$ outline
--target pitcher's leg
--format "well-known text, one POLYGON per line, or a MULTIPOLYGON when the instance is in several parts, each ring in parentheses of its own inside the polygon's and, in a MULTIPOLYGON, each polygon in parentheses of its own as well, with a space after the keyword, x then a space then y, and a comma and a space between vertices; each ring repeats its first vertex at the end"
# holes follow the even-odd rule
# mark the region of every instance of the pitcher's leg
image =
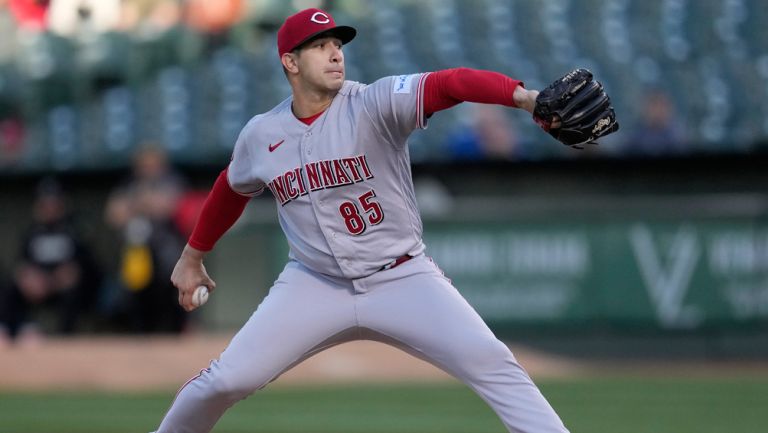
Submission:
MULTIPOLYGON (((354 310, 349 289, 317 276, 300 266, 289 264, 256 311, 236 335, 217 361, 213 361, 208 369, 203 370, 200 375, 189 382, 180 390, 156 433, 197 433, 209 432, 227 409, 256 390, 265 386, 286 370, 317 351, 343 341, 346 337, 344 331, 354 326, 354 310)), ((219 296, 227 296, 222 287, 219 296)))
MULTIPOLYGON (((558 416, 504 343, 497 339, 480 317, 442 274, 435 268, 435 272, 416 273, 397 281, 390 281, 378 286, 372 285, 369 293, 358 296, 358 312, 360 325, 392 339, 403 349, 432 363, 467 384, 491 406, 511 433, 563 433, 568 431, 558 416)), ((424 267, 425 263, 414 263, 413 267, 424 267)))

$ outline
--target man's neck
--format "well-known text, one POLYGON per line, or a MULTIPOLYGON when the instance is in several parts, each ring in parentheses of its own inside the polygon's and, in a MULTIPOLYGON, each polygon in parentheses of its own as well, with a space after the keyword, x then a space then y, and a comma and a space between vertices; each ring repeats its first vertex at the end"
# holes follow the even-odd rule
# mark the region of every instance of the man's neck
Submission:
POLYGON ((293 96, 292 108, 294 115, 298 118, 307 118, 323 111, 329 107, 338 91, 330 92, 300 91, 294 87, 293 96))

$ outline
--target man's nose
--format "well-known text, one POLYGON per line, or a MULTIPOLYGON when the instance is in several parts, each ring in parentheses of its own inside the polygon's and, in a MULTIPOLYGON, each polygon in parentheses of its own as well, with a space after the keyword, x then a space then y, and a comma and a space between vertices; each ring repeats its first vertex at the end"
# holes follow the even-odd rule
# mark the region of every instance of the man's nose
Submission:
POLYGON ((342 61, 343 55, 341 49, 335 46, 335 45, 330 49, 332 49, 331 56, 331 61, 337 63, 342 61))

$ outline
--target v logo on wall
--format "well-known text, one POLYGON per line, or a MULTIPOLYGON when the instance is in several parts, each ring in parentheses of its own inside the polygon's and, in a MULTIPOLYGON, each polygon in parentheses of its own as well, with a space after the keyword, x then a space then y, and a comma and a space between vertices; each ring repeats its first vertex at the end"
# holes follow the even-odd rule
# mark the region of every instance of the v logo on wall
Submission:
POLYGON ((698 262, 702 254, 702 247, 696 232, 693 228, 685 226, 678 228, 674 234, 663 242, 655 242, 653 234, 647 225, 637 224, 630 228, 629 239, 639 270, 659 319, 662 324, 668 327, 686 328, 696 326, 703 318, 702 312, 697 307, 684 305, 685 297, 690 287, 690 283, 698 262))

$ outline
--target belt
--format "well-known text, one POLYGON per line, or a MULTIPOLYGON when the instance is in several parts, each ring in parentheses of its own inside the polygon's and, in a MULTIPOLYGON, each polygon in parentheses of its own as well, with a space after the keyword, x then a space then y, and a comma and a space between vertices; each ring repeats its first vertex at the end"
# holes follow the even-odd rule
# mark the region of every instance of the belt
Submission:
POLYGON ((414 257, 407 254, 397 258, 391 262, 381 267, 379 271, 382 271, 394 268, 404 263, 413 258, 414 257))

